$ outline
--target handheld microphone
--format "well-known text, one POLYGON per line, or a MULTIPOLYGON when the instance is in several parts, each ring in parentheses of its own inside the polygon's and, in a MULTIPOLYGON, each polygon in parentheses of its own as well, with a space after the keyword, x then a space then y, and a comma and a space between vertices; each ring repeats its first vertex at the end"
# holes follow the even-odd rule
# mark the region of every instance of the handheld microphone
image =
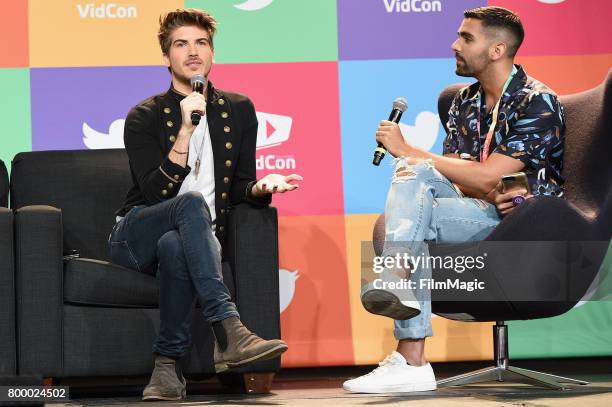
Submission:
MULTIPOLYGON (((399 97, 394 100, 391 112, 389 116, 388 120, 398 124, 402 115, 407 109, 407 100, 403 97, 399 97)), ((374 165, 378 166, 384 157, 387 151, 382 143, 378 143, 374 153, 373 164, 374 165)))
MULTIPOLYGON (((201 94, 204 94, 204 90, 206 86, 207 78, 200 74, 197 74, 192 77, 190 81, 192 88, 192 90, 201 94)), ((194 126, 198 125, 201 119, 202 115, 200 112, 194 111, 191 114, 191 121, 194 126)))

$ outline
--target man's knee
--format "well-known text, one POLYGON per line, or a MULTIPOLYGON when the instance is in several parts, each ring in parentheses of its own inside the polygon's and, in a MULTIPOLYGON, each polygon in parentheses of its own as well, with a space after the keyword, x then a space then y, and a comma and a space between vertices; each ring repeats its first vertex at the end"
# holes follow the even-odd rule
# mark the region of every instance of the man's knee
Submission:
POLYGON ((188 211, 200 211, 204 210, 205 217, 210 221, 211 219, 210 210, 202 193, 195 191, 189 191, 177 197, 179 206, 184 210, 188 211))
POLYGON ((171 259, 182 258, 184 255, 182 240, 178 232, 176 231, 169 231, 162 236, 158 241, 157 246, 157 254, 159 259, 169 258, 171 259))
POLYGON ((428 179, 435 175, 436 171, 432 160, 426 160, 414 165, 408 163, 406 158, 398 158, 396 161, 392 182, 397 183, 401 183, 409 180, 428 179))

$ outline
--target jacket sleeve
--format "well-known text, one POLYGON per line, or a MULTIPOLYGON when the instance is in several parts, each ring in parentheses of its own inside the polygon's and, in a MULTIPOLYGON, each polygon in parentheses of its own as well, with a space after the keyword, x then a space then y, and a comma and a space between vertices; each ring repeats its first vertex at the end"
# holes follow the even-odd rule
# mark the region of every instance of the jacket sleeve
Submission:
POLYGON ((252 195, 252 186, 257 182, 256 173, 255 155, 258 123, 254 107, 251 100, 247 99, 238 106, 240 110, 239 116, 242 124, 244 123, 242 130, 242 140, 235 173, 230 190, 231 203, 234 205, 240 202, 247 202, 259 206, 268 206, 271 202, 271 193, 259 198, 252 195))
POLYGON ((189 166, 183 167, 169 160, 162 150, 159 138, 159 122, 157 109, 153 106, 144 104, 135 107, 130 111, 126 119, 124 131, 124 143, 129 159, 131 169, 136 179, 146 205, 152 205, 176 196, 185 177, 190 171, 189 166))

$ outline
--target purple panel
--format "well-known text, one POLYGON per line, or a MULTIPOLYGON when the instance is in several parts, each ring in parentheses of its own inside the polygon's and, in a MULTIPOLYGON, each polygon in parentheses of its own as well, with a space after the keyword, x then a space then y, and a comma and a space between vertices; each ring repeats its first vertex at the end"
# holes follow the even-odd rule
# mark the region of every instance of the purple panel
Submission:
POLYGON ((374 59, 428 58, 452 57, 451 44, 455 40, 457 30, 463 18, 464 9, 487 5, 485 0, 338 0, 339 60, 374 59))
POLYGON ((32 150, 53 150, 121 147, 117 142, 121 143, 122 123, 131 107, 150 96, 166 91, 170 84, 170 75, 165 67, 147 67, 61 68, 31 68, 32 150), (87 145, 84 140, 84 122, 89 129, 87 145))

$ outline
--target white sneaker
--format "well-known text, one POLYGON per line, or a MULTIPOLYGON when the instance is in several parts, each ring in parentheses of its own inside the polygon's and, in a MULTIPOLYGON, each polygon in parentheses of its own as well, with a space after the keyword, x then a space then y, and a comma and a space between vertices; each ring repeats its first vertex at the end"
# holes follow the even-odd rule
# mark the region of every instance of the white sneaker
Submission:
POLYGON ((429 363, 419 367, 409 365, 401 354, 396 351, 394 351, 383 360, 376 369, 369 373, 354 379, 345 381, 343 385, 344 390, 356 393, 385 393, 408 392, 430 391, 436 389, 436 382, 433 370, 429 363))

